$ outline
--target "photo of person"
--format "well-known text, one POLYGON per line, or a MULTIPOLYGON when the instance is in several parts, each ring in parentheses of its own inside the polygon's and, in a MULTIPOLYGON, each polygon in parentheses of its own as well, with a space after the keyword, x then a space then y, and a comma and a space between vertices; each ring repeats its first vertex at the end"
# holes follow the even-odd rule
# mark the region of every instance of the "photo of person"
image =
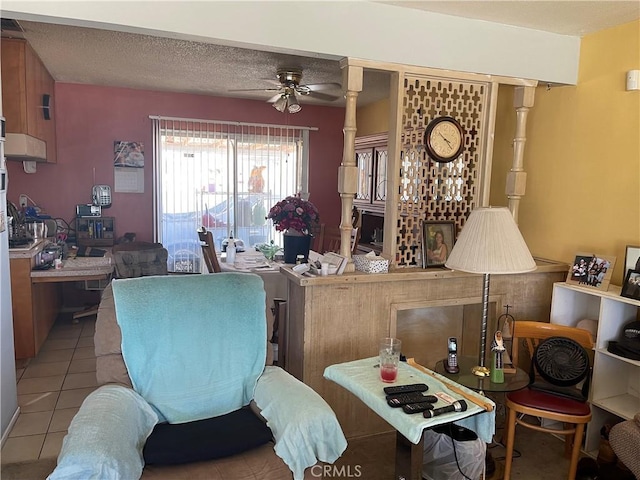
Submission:
POLYGON ((633 270, 640 271, 640 246, 626 246, 624 272, 627 272, 629 270, 633 270))
POLYGON ((430 246, 431 248, 427 250, 427 258, 430 263, 443 263, 446 261, 449 249, 448 248, 444 241, 444 234, 441 229, 437 229, 433 235, 433 239, 430 246))
POLYGON ((127 167, 144 168, 144 150, 143 143, 139 142, 115 141, 114 144, 114 167, 127 167))
POLYGON ((455 226, 453 222, 425 222, 423 230, 423 242, 424 254, 426 262, 426 267, 439 266, 444 265, 453 247, 455 234, 455 226))
POLYGON ((581 285, 599 288, 607 288, 613 267, 614 258, 605 258, 601 256, 593 255, 577 255, 574 261, 567 278, 567 282, 573 282, 581 285))
POLYGON ((627 277, 624 282, 621 294, 622 296, 633 299, 640 300, 640 270, 628 270, 627 277))

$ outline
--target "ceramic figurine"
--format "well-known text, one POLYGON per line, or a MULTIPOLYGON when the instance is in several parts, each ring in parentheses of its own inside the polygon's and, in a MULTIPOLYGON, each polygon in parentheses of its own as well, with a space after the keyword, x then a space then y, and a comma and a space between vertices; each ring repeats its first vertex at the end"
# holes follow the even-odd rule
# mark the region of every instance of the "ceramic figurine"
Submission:
POLYGON ((495 383, 504 383, 503 360, 503 354, 506 349, 504 346, 502 335, 500 331, 496 331, 493 341, 491 345, 491 351, 494 353, 493 366, 491 373, 491 381, 495 383))

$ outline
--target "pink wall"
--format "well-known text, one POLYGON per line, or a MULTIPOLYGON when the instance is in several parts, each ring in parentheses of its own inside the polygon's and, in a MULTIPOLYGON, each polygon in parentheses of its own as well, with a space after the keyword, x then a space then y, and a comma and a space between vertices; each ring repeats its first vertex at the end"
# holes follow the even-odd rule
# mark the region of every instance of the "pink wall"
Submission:
POLYGON ((116 218, 116 235, 120 236, 126 232, 136 232, 138 240, 152 240, 153 225, 152 212, 152 137, 150 115, 158 115, 213 120, 299 125, 319 128, 310 133, 310 198, 318 207, 323 223, 338 225, 340 220, 340 199, 337 189, 337 171, 342 159, 344 108, 303 105, 302 112, 288 116, 277 111, 264 102, 197 95, 73 84, 56 83, 54 104, 57 135, 57 164, 38 164, 36 174, 25 174, 20 162, 8 162, 8 199, 18 205, 19 194, 26 194, 51 216, 71 223, 75 216, 75 204, 91 202, 91 187, 95 184, 113 185, 113 144, 114 140, 143 141, 145 148, 145 194, 119 193, 113 192, 112 206, 102 214, 116 218))

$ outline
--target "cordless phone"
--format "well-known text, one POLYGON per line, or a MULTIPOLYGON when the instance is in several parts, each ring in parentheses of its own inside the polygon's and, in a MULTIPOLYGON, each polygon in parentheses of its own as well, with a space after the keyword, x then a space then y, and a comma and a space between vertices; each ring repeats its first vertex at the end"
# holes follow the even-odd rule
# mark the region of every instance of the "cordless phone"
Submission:
POLYGON ((459 370, 457 358, 457 338, 451 336, 448 340, 448 354, 447 358, 444 362, 444 367, 447 372, 451 374, 455 374, 459 373, 459 370))

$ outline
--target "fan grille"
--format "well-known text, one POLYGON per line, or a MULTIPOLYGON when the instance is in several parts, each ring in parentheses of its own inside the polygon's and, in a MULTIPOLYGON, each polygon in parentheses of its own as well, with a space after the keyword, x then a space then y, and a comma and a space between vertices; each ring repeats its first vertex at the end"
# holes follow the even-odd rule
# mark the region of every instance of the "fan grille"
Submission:
POLYGON ((554 385, 561 386, 572 386, 576 384, 586 377, 589 369, 589 359, 586 350, 578 343, 571 339, 564 337, 551 337, 540 343, 535 351, 534 362, 537 370, 544 380, 554 385))

